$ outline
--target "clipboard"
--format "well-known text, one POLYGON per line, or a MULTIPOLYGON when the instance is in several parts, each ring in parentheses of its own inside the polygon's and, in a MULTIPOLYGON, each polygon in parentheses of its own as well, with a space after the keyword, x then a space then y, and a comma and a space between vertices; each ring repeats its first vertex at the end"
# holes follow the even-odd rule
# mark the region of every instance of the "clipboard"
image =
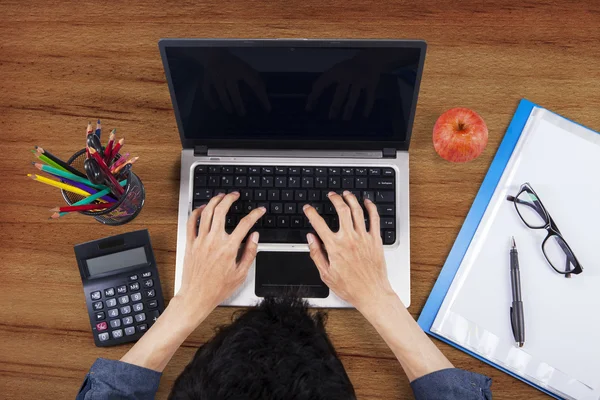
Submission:
MULTIPOLYGON (((555 392, 551 391, 489 359, 474 352, 446 337, 431 330, 449 290, 460 268, 489 205, 500 182, 531 115, 533 110, 540 107, 527 99, 522 99, 519 104, 511 122, 480 188, 469 212, 428 299, 418 319, 418 323, 425 332, 491 365, 555 398, 564 398, 555 392)), ((509 321, 507 307, 506 312, 507 324, 509 321)), ((508 246, 505 252, 508 256, 508 246)), ((508 264, 506 266, 508 272, 508 264)))

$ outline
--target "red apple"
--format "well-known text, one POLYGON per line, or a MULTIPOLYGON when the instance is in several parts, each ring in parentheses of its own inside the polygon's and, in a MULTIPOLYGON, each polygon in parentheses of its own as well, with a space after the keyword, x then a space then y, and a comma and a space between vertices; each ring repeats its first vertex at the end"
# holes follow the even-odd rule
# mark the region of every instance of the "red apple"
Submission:
POLYGON ((488 129, 483 119, 475 111, 465 108, 453 108, 442 114, 437 120, 433 129, 433 142, 436 152, 443 158, 449 161, 458 163, 473 160, 481 154, 487 145, 488 135, 488 129))

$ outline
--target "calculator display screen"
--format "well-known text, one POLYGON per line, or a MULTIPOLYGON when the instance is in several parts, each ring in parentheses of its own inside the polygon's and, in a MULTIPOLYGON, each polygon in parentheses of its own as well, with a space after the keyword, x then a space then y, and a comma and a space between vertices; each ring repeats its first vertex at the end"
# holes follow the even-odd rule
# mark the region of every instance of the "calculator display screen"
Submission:
POLYGON ((148 262, 144 246, 132 249, 99 257, 92 258, 86 260, 89 275, 92 276, 137 265, 147 264, 148 262))

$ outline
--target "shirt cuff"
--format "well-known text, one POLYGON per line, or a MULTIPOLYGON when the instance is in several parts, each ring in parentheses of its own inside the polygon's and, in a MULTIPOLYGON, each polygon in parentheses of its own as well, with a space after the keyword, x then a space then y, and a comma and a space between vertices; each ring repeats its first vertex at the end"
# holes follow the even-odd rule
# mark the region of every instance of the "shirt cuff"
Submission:
POLYGON ((436 399, 440 399, 440 394, 444 394, 443 398, 449 400, 491 400, 492 396, 491 387, 492 381, 489 377, 475 373, 454 368, 450 368, 434 372, 417 379, 410 383, 416 400, 436 399))
POLYGON ((142 399, 153 399, 160 383, 161 373, 153 370, 120 361, 98 358, 90 369, 87 378, 90 384, 83 387, 82 391, 88 390, 99 395, 103 398, 109 398, 116 395, 123 398, 142 399))

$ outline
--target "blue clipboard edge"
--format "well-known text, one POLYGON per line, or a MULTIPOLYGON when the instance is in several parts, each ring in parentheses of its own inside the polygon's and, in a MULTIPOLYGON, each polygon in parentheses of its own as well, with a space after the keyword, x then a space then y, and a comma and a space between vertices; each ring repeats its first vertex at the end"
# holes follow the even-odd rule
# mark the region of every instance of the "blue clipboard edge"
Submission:
POLYGON ((526 99, 521 99, 512 120, 491 164, 462 227, 420 315, 417 322, 422 329, 430 335, 526 383, 555 398, 560 399, 557 395, 490 361, 460 346, 453 342, 430 331, 432 325, 455 275, 459 268, 494 192, 524 128, 533 108, 539 106, 526 99))

